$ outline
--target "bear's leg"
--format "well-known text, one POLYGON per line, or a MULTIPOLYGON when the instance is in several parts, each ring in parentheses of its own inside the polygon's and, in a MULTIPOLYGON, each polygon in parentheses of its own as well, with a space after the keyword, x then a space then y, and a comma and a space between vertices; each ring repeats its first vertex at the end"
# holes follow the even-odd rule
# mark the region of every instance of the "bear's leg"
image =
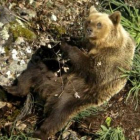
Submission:
POLYGON ((50 112, 48 119, 47 117, 46 119, 38 131, 35 132, 34 137, 42 138, 40 139, 43 140, 48 140, 46 139, 53 135, 57 132, 61 130, 66 124, 70 118, 71 118, 82 109, 83 104, 84 102, 84 107, 87 103, 87 106, 90 102, 86 99, 82 99, 76 98, 71 94, 67 93, 63 93, 61 97, 60 97, 56 103, 52 108, 51 114, 50 112))
POLYGON ((9 93, 15 96, 26 96, 29 92, 30 94, 30 87, 32 87, 36 85, 37 83, 41 83, 40 82, 43 78, 45 74, 46 76, 47 71, 48 71, 46 66, 42 63, 41 63, 39 64, 38 64, 29 68, 28 68, 24 71, 23 72, 17 79, 17 85, 9 86, 4 86, 4 89, 9 93))

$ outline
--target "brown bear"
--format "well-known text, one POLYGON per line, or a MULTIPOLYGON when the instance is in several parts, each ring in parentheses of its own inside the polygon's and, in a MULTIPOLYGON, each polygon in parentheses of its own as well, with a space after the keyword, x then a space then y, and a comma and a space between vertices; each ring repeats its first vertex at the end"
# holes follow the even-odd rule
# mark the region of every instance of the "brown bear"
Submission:
POLYGON ((62 43, 61 48, 70 60, 74 69, 73 72, 66 74, 62 75, 62 77, 55 77, 52 71, 49 71, 45 65, 40 61, 35 65, 26 69, 18 78, 18 82, 16 86, 6 87, 6 90, 10 93, 17 96, 24 96, 29 93, 30 87, 34 87, 34 90, 40 94, 46 102, 44 109, 47 115, 45 120, 38 131, 36 131, 34 136, 45 140, 49 137, 57 132, 63 128, 70 118, 71 118, 79 112, 84 109, 91 106, 98 106, 109 100, 111 97, 117 93, 125 86, 127 79, 121 76, 122 72, 119 67, 130 71, 135 48, 135 44, 131 37, 125 30, 120 23, 121 17, 121 13, 117 11, 110 15, 103 13, 98 12, 94 7, 90 7, 90 13, 85 22, 85 36, 88 41, 86 45, 87 45, 88 53, 86 54, 76 47, 75 46, 71 46, 65 43, 62 43))

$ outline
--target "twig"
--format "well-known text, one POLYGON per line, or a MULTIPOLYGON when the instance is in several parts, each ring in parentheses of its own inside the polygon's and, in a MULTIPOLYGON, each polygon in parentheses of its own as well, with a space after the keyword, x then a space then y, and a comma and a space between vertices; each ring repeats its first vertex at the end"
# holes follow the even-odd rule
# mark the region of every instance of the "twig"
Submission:
MULTIPOLYGON (((61 70, 60 71, 60 75, 62 86, 61 85, 62 90, 61 88, 62 91, 58 97, 60 98, 62 94, 64 91, 64 84, 62 76, 61 70)), ((59 68, 60 70, 61 68, 60 61, 61 60, 57 59, 59 64, 59 68)), ((54 52, 58 59, 60 57, 56 54, 60 51, 57 52, 57 53, 54 52)), ((55 47, 57 45, 56 43, 55 47)))

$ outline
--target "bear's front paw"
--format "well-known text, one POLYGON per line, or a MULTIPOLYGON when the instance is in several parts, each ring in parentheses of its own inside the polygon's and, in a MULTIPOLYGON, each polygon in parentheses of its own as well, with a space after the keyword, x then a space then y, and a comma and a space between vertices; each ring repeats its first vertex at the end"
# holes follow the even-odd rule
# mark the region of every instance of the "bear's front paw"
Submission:
POLYGON ((29 93, 30 93, 28 88, 24 88, 20 86, 3 86, 4 90, 9 93, 15 96, 23 97, 27 95, 29 93))
POLYGON ((17 86, 3 86, 4 90, 9 93, 13 95, 17 95, 18 96, 19 95, 20 96, 19 90, 17 86))

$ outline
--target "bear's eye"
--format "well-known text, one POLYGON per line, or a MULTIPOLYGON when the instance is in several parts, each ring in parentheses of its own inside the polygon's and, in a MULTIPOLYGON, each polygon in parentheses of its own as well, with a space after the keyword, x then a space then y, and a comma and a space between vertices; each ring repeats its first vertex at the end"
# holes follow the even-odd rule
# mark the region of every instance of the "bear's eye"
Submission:
POLYGON ((102 24, 100 23, 101 22, 97 23, 97 28, 100 29, 102 28, 102 24))
POLYGON ((87 24, 90 24, 91 22, 91 20, 89 20, 88 19, 87 24))

